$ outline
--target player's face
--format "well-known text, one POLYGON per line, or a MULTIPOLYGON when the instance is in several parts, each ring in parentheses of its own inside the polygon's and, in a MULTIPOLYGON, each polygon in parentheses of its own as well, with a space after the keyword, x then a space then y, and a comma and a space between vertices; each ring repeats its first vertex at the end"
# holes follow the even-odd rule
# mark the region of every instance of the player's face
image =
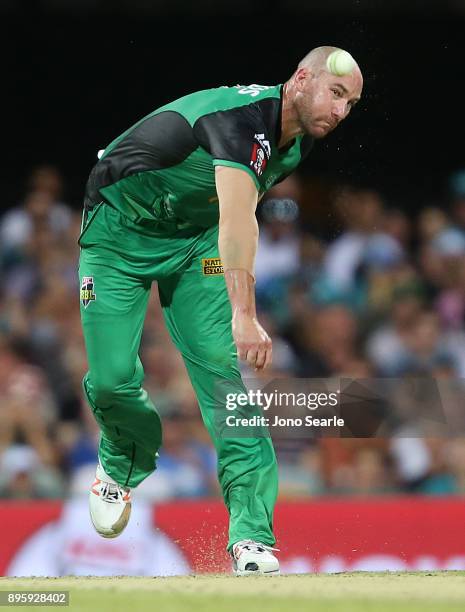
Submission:
POLYGON ((342 77, 338 77, 326 71, 321 71, 317 76, 308 71, 303 70, 303 74, 296 73, 296 85, 297 91, 295 102, 298 117, 304 131, 315 138, 323 138, 336 127, 344 119, 348 116, 351 110, 360 98, 363 82, 359 71, 355 70, 350 74, 342 77))

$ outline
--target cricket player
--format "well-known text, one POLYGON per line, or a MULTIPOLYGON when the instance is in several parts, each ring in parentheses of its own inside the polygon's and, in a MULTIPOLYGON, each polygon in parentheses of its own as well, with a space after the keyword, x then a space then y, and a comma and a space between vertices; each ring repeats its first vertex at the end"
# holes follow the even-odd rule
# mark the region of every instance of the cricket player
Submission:
POLYGON ((345 119, 360 98, 363 82, 359 67, 347 52, 330 46, 316 48, 304 57, 287 83, 274 86, 226 86, 192 93, 153 111, 109 144, 91 172, 86 189, 79 270, 81 315, 89 369, 83 380, 84 392, 101 430, 98 467, 90 493, 90 515, 96 531, 107 539, 118 536, 129 521, 132 490, 154 471, 162 439, 162 427, 156 407, 142 386, 144 374, 138 352, 152 281, 157 281, 165 321, 173 340, 182 355, 206 425, 218 454, 218 477, 230 518, 228 547, 236 574, 279 574, 279 562, 274 554, 273 513, 278 488, 276 459, 270 437, 223 438, 215 425, 218 383, 227 382, 229 390, 245 391, 238 367, 238 357, 260 372, 272 362, 272 341, 257 320, 254 295, 254 269, 258 232, 255 214, 258 201, 267 190, 290 174, 309 152, 315 139, 323 138, 345 119))

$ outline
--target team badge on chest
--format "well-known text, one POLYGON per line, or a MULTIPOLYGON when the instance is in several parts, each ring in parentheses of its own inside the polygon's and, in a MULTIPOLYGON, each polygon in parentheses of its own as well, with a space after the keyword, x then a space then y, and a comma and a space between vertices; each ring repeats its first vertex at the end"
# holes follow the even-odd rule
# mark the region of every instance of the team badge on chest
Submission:
POLYGON ((96 300, 96 295, 94 291, 94 280, 92 276, 83 276, 81 283, 80 296, 80 300, 85 309, 88 307, 89 303, 96 300))

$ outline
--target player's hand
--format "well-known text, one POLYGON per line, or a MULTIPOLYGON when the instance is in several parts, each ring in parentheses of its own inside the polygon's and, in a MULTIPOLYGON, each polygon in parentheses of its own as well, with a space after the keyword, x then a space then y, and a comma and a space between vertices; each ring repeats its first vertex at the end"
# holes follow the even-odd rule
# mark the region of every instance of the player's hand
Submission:
POLYGON ((271 364, 272 360, 272 341, 255 316, 235 311, 233 315, 232 324, 232 328, 233 338, 237 348, 239 359, 245 361, 257 371, 263 370, 271 364))

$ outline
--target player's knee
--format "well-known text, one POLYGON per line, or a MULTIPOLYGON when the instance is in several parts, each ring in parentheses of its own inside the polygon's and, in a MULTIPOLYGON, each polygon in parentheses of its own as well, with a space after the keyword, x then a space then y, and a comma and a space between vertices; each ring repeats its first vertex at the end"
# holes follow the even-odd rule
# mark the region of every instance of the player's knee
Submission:
POLYGON ((96 405, 103 407, 110 405, 120 396, 126 394, 130 389, 138 387, 138 383, 134 379, 134 370, 132 370, 124 369, 109 371, 104 374, 96 375, 91 374, 91 389, 93 399, 96 405))
POLYGON ((98 407, 106 407, 107 404, 111 404, 114 398, 115 394, 115 386, 110 383, 110 381, 103 382, 99 381, 93 385, 92 390, 92 398, 95 403, 98 407))
POLYGON ((198 355, 206 365, 216 367, 226 371, 228 371, 237 364, 237 357, 230 347, 203 347, 202 351, 198 351, 198 355))

